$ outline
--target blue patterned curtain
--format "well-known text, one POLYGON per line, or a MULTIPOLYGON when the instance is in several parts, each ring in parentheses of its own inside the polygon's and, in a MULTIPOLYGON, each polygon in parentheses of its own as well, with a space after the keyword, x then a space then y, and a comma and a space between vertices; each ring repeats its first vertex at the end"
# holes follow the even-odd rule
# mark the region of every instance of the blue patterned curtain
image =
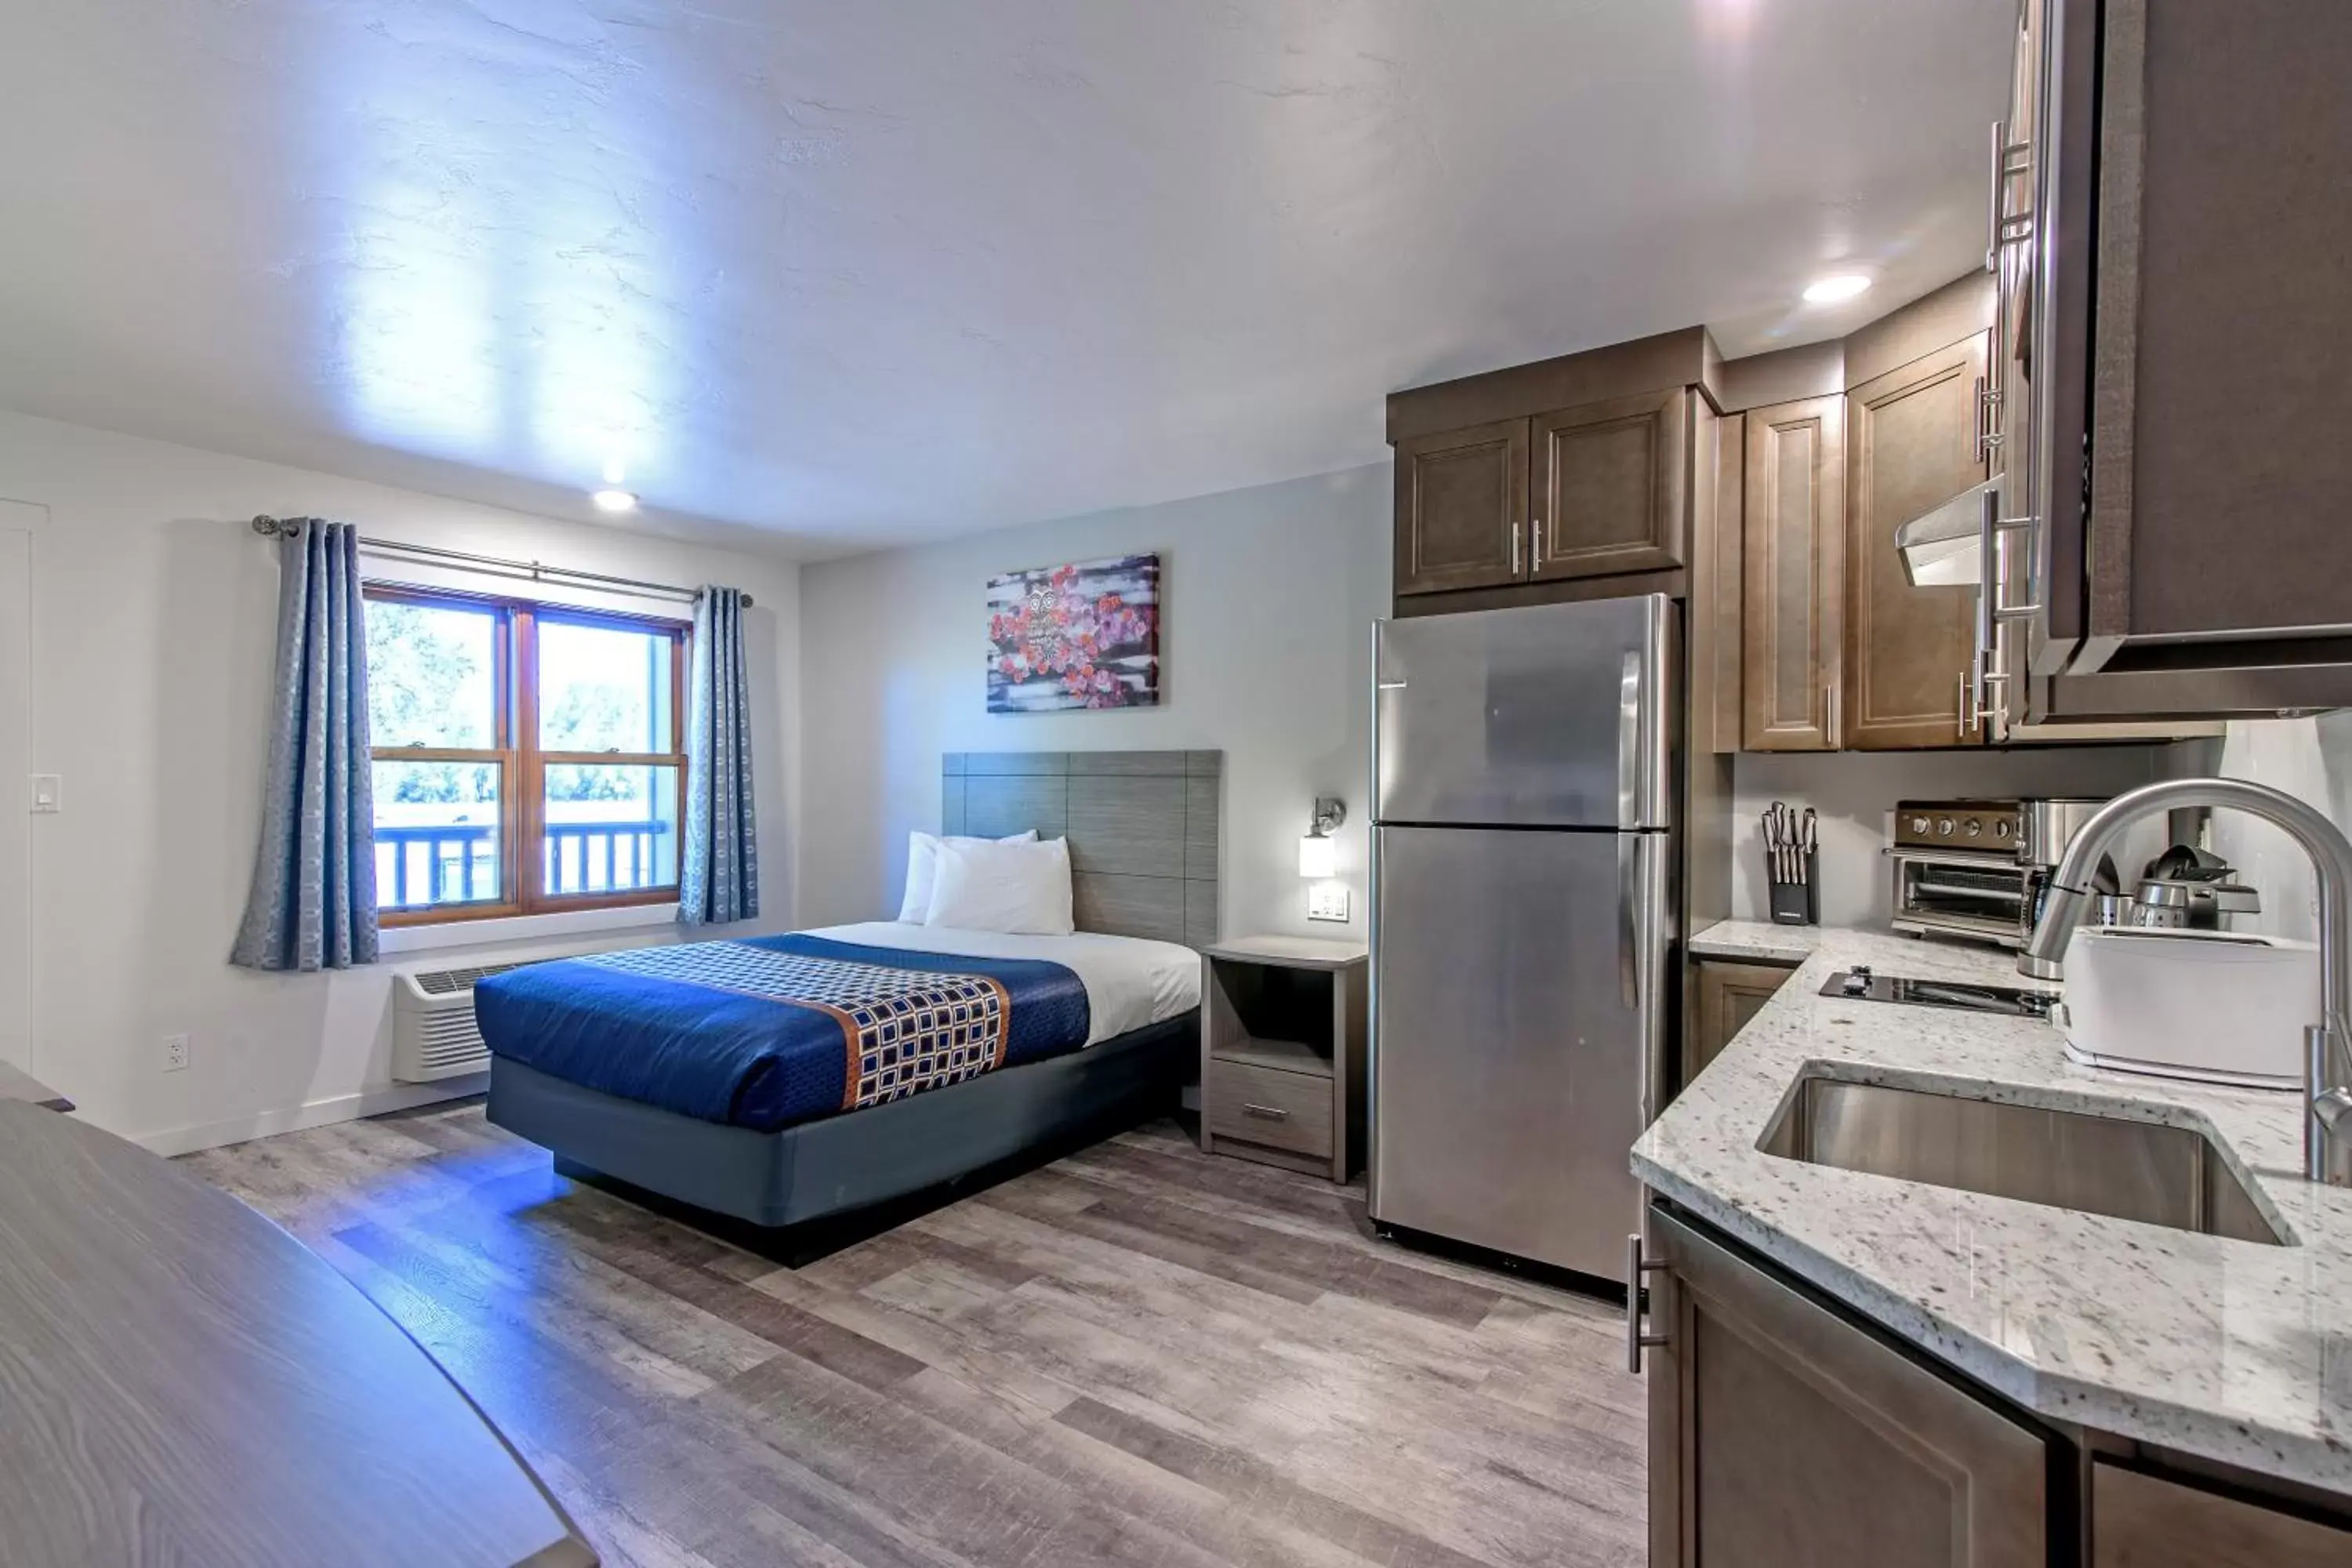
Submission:
POLYGON ((253 969, 312 971, 374 962, 378 954, 365 633, 355 534, 352 525, 301 519, 280 544, 281 578, 274 709, 262 833, 247 908, 230 962, 253 969))
POLYGON ((690 663, 687 804, 678 918, 689 925, 741 921, 760 913, 749 700, 742 636, 742 593, 731 588, 706 587, 697 595, 690 663))

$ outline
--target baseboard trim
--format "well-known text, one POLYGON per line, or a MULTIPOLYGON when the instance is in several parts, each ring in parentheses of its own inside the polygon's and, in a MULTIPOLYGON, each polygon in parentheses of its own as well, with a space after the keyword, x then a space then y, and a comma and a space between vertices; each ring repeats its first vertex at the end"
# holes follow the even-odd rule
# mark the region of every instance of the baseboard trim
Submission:
POLYGON ((247 1117, 130 1136, 129 1141, 155 1154, 170 1157, 244 1142, 258 1138, 329 1125, 485 1093, 489 1077, 484 1072, 424 1084, 386 1085, 247 1117))

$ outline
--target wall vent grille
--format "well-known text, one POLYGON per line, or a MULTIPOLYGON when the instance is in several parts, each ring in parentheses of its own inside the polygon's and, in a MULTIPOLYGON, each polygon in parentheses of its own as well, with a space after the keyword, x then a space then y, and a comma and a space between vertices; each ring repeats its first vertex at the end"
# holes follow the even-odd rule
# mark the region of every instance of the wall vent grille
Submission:
POLYGON ((490 1058, 478 1032, 473 1005, 473 986, 478 981, 523 965, 519 962, 400 974, 394 988, 395 1026, 392 1077, 401 1082, 425 1082, 488 1070, 490 1058))

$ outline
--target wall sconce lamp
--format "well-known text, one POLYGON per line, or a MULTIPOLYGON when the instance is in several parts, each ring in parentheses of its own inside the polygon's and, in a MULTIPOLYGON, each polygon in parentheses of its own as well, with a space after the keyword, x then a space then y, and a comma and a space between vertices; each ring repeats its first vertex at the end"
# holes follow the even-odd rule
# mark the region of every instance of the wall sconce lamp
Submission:
POLYGON ((1328 835, 1344 822, 1346 814, 1345 803, 1335 797, 1319 797, 1316 800, 1310 831, 1298 841, 1298 871, 1301 878, 1311 880, 1323 880, 1334 878, 1337 872, 1336 842, 1328 835))

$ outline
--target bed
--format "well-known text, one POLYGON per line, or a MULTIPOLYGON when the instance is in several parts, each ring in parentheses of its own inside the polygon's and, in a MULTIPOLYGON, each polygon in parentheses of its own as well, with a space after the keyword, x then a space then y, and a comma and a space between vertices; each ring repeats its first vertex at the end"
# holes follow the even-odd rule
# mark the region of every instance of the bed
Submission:
POLYGON ((597 954, 514 970, 477 985, 476 1013, 492 1058, 488 1114, 493 1122, 551 1150, 566 1174, 605 1178, 760 1227, 789 1227, 879 1205, 1029 1154, 1107 1135, 1171 1109, 1197 1061, 1198 948, 1216 940, 1221 752, 1157 752, 950 753, 942 759, 942 832, 998 838, 1028 830, 1069 840, 1076 934, 1020 937, 887 921, 597 954))

